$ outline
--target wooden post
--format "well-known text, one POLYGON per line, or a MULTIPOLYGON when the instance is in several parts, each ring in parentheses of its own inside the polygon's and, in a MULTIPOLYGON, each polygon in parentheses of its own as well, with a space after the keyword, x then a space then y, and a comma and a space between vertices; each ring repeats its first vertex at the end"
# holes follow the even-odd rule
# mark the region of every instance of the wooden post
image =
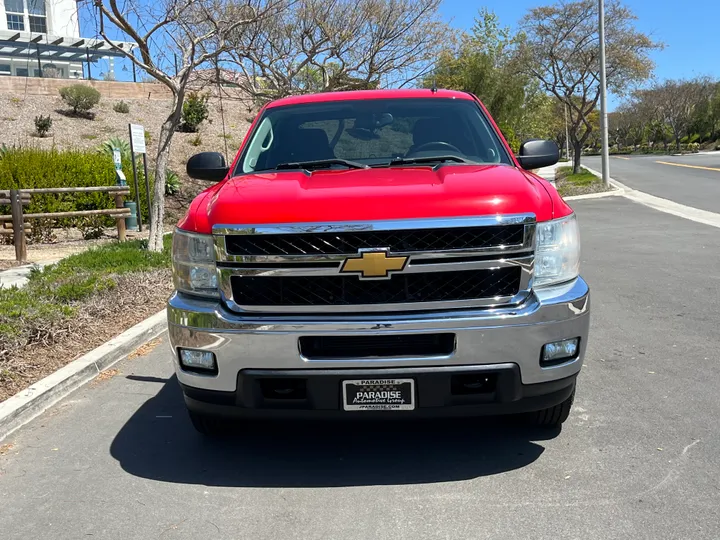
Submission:
POLYGON ((16 257, 16 261, 20 263, 26 262, 27 258, 27 251, 23 215, 22 200, 18 189, 10 190, 11 210, 13 229, 13 235, 16 257))
MULTIPOLYGON (((116 218, 118 237, 118 242, 126 242, 126 236, 125 217, 120 216, 116 218)), ((116 208, 120 209, 124 207, 123 195, 119 194, 115 194, 115 200, 116 208)))

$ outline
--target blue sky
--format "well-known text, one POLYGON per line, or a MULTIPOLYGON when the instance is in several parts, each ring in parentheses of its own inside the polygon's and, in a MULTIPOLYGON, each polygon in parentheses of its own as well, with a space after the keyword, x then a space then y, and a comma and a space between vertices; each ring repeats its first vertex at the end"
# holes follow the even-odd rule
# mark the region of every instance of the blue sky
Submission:
MULTIPOLYGON (((636 25, 639 30, 650 35, 656 40, 665 43, 665 49, 654 53, 652 57, 656 64, 655 74, 659 79, 674 78, 689 78, 701 75, 708 75, 720 79, 720 51, 718 36, 720 17, 720 0, 697 0, 693 2, 682 2, 666 0, 625 0, 625 5, 631 9, 638 18, 636 25)), ((480 7, 486 7, 497 14, 501 25, 514 27, 530 8, 553 3, 540 0, 486 0, 480 4, 465 0, 444 0, 441 10, 446 18, 452 20, 454 27, 471 28, 480 7)), ((618 99, 611 96, 608 102, 611 108, 617 105, 618 99)))
MULTIPOLYGON (((671 7, 670 0, 625 0, 625 4, 639 17, 636 22, 638 29, 651 35, 655 40, 663 42, 666 46, 664 50, 653 53, 652 57, 656 64, 655 74, 659 79, 672 78, 688 78, 700 75, 708 75, 720 79, 720 51, 717 34, 720 20, 720 0, 699 0, 683 3, 677 2, 671 7)), ((497 14, 501 25, 515 28, 524 14, 532 7, 551 4, 553 0, 485 0, 481 4, 468 0, 444 0, 440 11, 455 27, 469 29, 480 8, 485 7, 497 14)), ((91 37, 95 36, 95 20, 84 10, 81 14, 83 36, 91 37)), ((120 61, 116 67, 117 78, 131 81, 131 71, 122 71, 121 67, 126 61, 120 61)), ((93 66, 93 74, 96 78, 106 67, 102 65, 93 66)), ((610 95, 609 104, 612 110, 618 103, 618 98, 610 95)))

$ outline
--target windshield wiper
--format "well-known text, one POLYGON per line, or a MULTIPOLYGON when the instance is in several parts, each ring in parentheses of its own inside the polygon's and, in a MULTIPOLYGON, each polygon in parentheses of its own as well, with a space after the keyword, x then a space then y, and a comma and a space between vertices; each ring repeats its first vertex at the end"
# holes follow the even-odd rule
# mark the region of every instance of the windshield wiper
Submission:
POLYGON ((440 163, 448 161, 459 163, 475 163, 458 156, 450 155, 442 155, 440 156, 432 156, 412 158, 400 158, 400 157, 392 159, 389 162, 375 165, 372 167, 388 167, 398 165, 433 163, 440 163))
POLYGON ((352 169, 365 169, 370 168, 366 165, 358 162, 337 158, 331 158, 329 159, 317 160, 283 163, 279 164, 274 168, 279 170, 288 169, 306 169, 308 170, 314 168, 329 167, 333 165, 343 165, 352 169))

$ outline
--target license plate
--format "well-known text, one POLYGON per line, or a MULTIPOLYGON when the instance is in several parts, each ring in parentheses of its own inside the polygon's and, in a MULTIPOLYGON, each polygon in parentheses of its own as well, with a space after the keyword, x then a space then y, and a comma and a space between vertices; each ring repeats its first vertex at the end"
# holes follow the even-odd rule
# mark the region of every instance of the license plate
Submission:
POLYGON ((345 411, 400 410, 414 410, 415 404, 414 379, 369 379, 367 380, 349 380, 343 381, 343 406, 345 411))

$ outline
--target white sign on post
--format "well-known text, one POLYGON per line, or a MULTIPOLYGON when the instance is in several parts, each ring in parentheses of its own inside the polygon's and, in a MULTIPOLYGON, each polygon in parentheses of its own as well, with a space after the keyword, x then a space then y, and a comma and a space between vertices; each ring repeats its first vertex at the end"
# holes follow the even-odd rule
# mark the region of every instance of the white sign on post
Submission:
POLYGON ((143 125, 130 124, 130 128, 131 142, 133 152, 141 154, 146 154, 145 135, 145 131, 143 125))

